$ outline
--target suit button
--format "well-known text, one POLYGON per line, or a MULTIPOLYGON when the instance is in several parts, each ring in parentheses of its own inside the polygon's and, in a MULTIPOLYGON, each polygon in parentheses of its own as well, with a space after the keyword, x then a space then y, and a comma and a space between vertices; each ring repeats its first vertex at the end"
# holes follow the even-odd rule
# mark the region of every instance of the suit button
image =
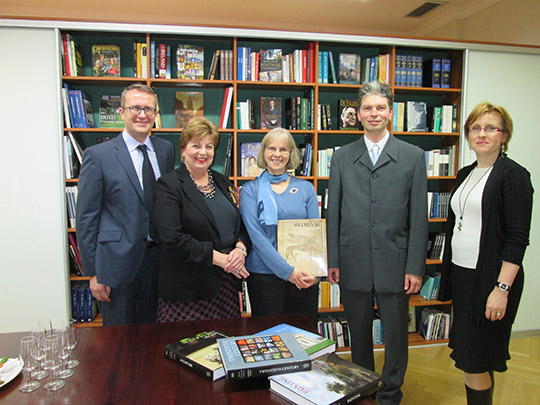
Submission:
POLYGON ((374 223, 372 223, 371 226, 373 228, 377 225, 374 223))
POLYGON ((149 217, 145 217, 144 220, 145 222, 149 222, 149 217))
POLYGON ((378 177, 376 176, 378 175, 374 174, 371 176, 372 180, 374 180, 378 177))
POLYGON ((378 202, 377 201, 377 199, 373 198, 372 198, 371 202, 374 203, 378 202))

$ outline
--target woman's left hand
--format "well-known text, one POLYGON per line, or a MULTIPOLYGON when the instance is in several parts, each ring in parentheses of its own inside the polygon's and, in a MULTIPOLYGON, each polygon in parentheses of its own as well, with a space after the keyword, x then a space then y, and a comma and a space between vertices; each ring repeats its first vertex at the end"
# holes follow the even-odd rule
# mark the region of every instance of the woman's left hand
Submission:
POLYGON ((249 274, 245 269, 244 264, 245 266, 245 255, 241 249, 235 248, 228 254, 227 258, 227 262, 225 266, 224 265, 224 270, 229 273, 235 274, 238 278, 246 278, 249 274), (239 274, 245 274, 245 277, 239 277, 239 274))
POLYGON ((486 319, 493 321, 500 320, 505 316, 508 299, 508 293, 501 290, 497 287, 495 287, 488 297, 486 304, 486 311, 485 313, 486 319))

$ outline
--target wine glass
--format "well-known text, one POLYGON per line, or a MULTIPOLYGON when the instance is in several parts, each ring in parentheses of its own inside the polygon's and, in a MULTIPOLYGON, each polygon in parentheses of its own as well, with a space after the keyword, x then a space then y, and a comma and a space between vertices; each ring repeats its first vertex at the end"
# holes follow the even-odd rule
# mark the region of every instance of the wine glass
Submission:
POLYGON ((77 322, 74 318, 70 318, 65 321, 66 323, 66 327, 69 331, 69 339, 71 347, 69 359, 67 362, 67 367, 71 369, 76 367, 81 363, 77 360, 71 358, 71 351, 75 348, 77 344, 76 333, 77 328, 75 326, 77 322))
POLYGON ((60 340, 58 335, 54 334, 45 337, 45 362, 50 369, 52 378, 51 381, 45 384, 44 388, 49 391, 55 391, 60 389, 65 386, 65 382, 62 380, 57 378, 57 372, 60 367, 60 340))
POLYGON ((36 345, 36 349, 33 354, 33 357, 36 362, 36 370, 32 373, 32 377, 37 380, 40 380, 45 378, 49 375, 48 371, 43 368, 43 364, 45 357, 45 330, 39 329, 39 327, 32 329, 31 334, 35 339, 36 345))
POLYGON ((45 336, 51 335, 53 330, 51 320, 39 320, 37 329, 43 332, 45 336))
POLYGON ((34 336, 26 336, 20 339, 20 354, 19 358, 23 365, 22 368, 27 373, 28 377, 28 381, 22 384, 18 389, 22 392, 31 392, 36 390, 42 385, 37 381, 32 379, 32 371, 36 370, 37 364, 33 356, 36 349, 36 342, 34 336))
POLYGON ((69 331, 69 327, 66 327, 64 321, 63 324, 65 326, 60 329, 56 329, 55 331, 59 338, 60 345, 59 346, 59 352, 58 354, 60 362, 60 366, 58 372, 56 373, 57 377, 63 379, 71 377, 75 372, 71 369, 67 368, 67 361, 70 355, 71 349, 71 345, 69 331))

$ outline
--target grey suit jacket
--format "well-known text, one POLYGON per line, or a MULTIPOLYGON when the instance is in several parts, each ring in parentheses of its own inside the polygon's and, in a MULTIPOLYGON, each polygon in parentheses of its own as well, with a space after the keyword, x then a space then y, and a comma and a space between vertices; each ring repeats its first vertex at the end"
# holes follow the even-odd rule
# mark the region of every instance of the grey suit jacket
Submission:
POLYGON ((427 197, 427 179, 424 152, 419 148, 398 139, 391 134, 375 166, 373 166, 363 137, 356 141, 341 148, 334 153, 331 163, 327 217, 328 256, 329 266, 340 268, 340 284, 349 289, 362 291, 395 292, 403 291, 405 273, 423 275, 425 271, 426 249, 428 234, 427 197))
MULTIPOLYGON (((131 283, 143 259, 149 228, 149 215, 144 200, 144 196, 131 158, 123 138, 119 136, 111 140, 85 149, 79 179, 76 223, 78 244, 81 256, 83 271, 86 276, 97 276, 98 282, 113 287, 126 287, 131 283)), ((174 169, 174 146, 166 140, 152 137, 161 174, 165 174, 174 169)))

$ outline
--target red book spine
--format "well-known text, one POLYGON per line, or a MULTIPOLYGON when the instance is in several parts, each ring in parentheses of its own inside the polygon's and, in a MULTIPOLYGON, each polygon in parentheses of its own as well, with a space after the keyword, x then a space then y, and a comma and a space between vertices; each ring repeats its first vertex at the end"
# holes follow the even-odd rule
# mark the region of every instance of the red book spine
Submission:
POLYGON ((166 44, 159 44, 159 78, 166 78, 167 58, 167 48, 166 44))

